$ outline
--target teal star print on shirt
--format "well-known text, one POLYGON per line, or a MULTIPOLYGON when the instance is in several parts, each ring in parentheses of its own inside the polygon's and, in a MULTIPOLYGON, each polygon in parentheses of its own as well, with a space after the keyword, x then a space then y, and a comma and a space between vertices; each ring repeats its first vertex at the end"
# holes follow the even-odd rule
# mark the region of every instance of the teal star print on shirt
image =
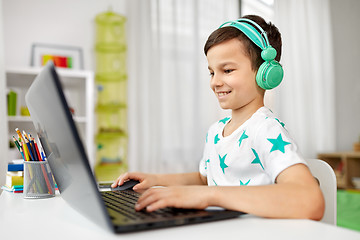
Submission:
POLYGON ((214 144, 217 144, 220 139, 218 135, 219 134, 217 134, 214 139, 214 144))
POLYGON ((230 118, 231 117, 227 117, 219 121, 219 123, 222 123, 226 124, 226 123, 230 118))
POLYGON ((213 183, 214 183, 216 187, 217 185, 217 184, 213 178, 213 183))
POLYGON ((251 179, 250 179, 245 183, 243 183, 240 179, 240 186, 247 186, 249 183, 251 179))
POLYGON ((220 166, 221 168, 224 174, 225 174, 225 168, 229 167, 225 164, 225 159, 227 155, 226 153, 222 158, 219 154, 220 166))
POLYGON ((275 120, 279 122, 282 127, 285 128, 285 124, 278 119, 276 117, 275 120))
POLYGON ((273 145, 270 151, 271 152, 278 150, 282 152, 283 153, 285 153, 285 146, 291 144, 290 142, 287 142, 282 139, 281 132, 276 139, 272 139, 268 138, 267 140, 271 142, 273 145))
POLYGON ((207 168, 208 163, 210 163, 210 159, 209 159, 205 161, 205 171, 207 168))
POLYGON ((244 139, 248 138, 248 134, 247 136, 245 132, 247 130, 244 130, 239 140, 239 148, 241 144, 244 139))
POLYGON ((252 148, 252 150, 255 156, 255 159, 250 163, 253 164, 260 164, 260 165, 264 171, 264 168, 257 153, 255 149, 252 148))

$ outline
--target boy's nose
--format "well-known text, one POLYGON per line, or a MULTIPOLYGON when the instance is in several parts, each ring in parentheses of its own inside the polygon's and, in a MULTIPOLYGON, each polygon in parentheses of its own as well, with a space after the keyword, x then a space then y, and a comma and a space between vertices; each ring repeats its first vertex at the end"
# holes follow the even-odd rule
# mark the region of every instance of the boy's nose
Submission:
POLYGON ((220 78, 216 75, 213 75, 212 79, 211 80, 211 86, 214 87, 222 86, 223 84, 223 83, 220 78))

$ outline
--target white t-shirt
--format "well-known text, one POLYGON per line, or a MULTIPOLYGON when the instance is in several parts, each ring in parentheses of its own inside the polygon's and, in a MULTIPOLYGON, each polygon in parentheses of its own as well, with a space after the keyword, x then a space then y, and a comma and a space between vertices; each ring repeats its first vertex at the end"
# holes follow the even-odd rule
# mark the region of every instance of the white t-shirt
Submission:
POLYGON ((306 163, 299 153, 295 142, 285 128, 283 123, 275 117, 273 113, 266 107, 261 107, 245 122, 229 136, 223 137, 224 126, 230 121, 230 117, 225 118, 217 122, 211 126, 207 134, 203 157, 200 163, 199 168, 200 173, 207 178, 209 187, 216 185, 223 186, 258 185, 265 185, 275 183, 277 175, 287 168, 295 164, 302 163, 306 165, 306 163))

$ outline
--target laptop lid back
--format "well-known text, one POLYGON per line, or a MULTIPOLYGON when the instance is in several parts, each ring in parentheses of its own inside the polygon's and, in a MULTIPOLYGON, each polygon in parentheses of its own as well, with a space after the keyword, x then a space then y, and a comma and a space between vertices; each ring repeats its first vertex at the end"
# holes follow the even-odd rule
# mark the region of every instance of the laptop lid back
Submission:
POLYGON ((114 231, 111 223, 98 190, 95 179, 90 167, 86 153, 64 95, 61 83, 54 67, 53 63, 49 61, 36 78, 30 87, 25 97, 25 100, 33 122, 49 163, 56 182, 62 197, 70 206, 102 227, 109 228, 114 231))

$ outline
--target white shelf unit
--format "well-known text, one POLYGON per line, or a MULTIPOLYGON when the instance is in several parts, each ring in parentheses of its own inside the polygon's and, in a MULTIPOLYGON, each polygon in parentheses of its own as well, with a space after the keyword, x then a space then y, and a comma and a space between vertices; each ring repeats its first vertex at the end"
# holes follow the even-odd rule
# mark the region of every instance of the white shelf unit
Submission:
MULTIPOLYGON (((94 124, 94 107, 95 103, 94 80, 94 74, 92 71, 76 70, 72 70, 57 68, 56 70, 59 75, 69 107, 73 108, 74 112, 74 119, 84 145, 86 149, 90 164, 93 168, 95 161, 94 124)), ((40 72, 42 68, 8 68, 6 71, 6 86, 7 90, 14 90, 17 94, 17 105, 16 116, 7 116, 8 126, 8 137, 10 141, 13 135, 16 136, 15 128, 29 132, 34 136, 37 136, 30 117, 20 115, 20 106, 26 106, 25 99, 25 95, 28 89, 35 78, 40 72)), ((9 158, 14 158, 12 154, 9 154, 9 158)))

